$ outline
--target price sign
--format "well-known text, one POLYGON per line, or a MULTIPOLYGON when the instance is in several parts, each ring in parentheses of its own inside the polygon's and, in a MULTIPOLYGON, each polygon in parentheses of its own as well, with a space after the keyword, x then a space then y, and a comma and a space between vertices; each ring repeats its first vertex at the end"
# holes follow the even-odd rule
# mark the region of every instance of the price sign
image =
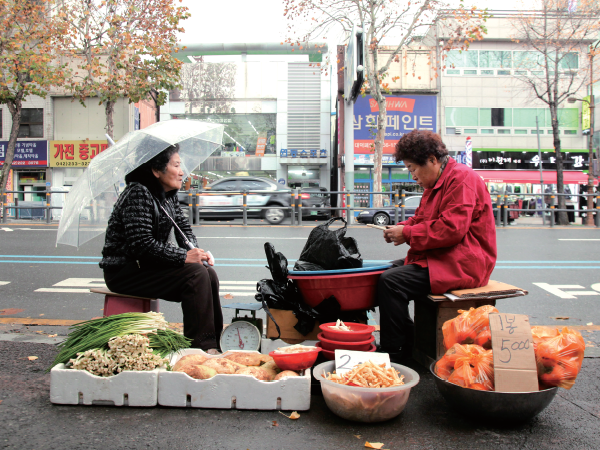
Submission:
POLYGON ((531 328, 528 317, 524 315, 499 313, 489 315, 492 340, 492 348, 494 357, 495 391, 500 392, 530 392, 539 390, 536 362, 533 347, 531 328))
POLYGON ((389 354, 385 353, 367 352, 345 350, 335 349, 335 365, 337 374, 342 374, 351 370, 358 365, 368 361, 370 361, 376 364, 385 364, 386 369, 387 368, 391 367, 390 362, 389 354))

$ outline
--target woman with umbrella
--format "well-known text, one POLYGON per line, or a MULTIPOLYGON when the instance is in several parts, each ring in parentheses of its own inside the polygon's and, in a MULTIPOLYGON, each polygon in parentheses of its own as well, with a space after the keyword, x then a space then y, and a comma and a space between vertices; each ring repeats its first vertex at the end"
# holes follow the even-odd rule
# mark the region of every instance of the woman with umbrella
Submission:
POLYGON ((196 239, 177 202, 177 191, 181 188, 184 175, 178 144, 169 147, 125 176, 127 186, 115 205, 109 220, 100 266, 103 270, 107 287, 114 292, 136 296, 157 298, 181 303, 183 313, 184 335, 192 340, 192 347, 207 350, 218 349, 218 340, 223 328, 223 320, 219 296, 219 280, 206 251, 199 248, 196 239), (169 236, 174 232, 178 247, 169 243, 169 236))

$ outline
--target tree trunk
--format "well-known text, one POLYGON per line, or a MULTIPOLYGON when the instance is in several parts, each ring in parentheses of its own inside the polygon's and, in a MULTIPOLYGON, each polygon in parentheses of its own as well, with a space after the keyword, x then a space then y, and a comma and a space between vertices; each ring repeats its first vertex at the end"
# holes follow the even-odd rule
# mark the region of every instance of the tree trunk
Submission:
MULTIPOLYGON (((557 113, 556 104, 550 104, 550 109, 553 133, 553 137, 556 159, 557 181, 557 194, 564 194, 563 169, 564 169, 561 148, 561 143, 559 135, 559 126, 557 118, 557 113)), ((562 211, 558 213, 558 223, 561 225, 569 225, 567 212, 562 211)), ((557 195, 558 203, 558 209, 566 209, 565 198, 563 195, 557 195)))
POLYGON ((14 154, 20 125, 23 92, 19 89, 14 100, 7 103, 12 119, 12 124, 8 143, 4 163, 0 172, 0 196, 4 193, 6 186, 5 186, 12 163, 14 158, 14 154))
MULTIPOLYGON (((377 128, 374 143, 374 160, 373 183, 373 192, 382 192, 382 158, 385 140, 385 135, 387 118, 386 103, 386 98, 381 95, 377 102, 379 109, 379 114, 377 128)), ((383 195, 377 194, 373 198, 373 207, 380 208, 383 206, 383 195)))
POLYGON ((108 135, 114 140, 114 127, 113 118, 114 108, 115 102, 113 101, 107 100, 105 104, 106 124, 106 130, 108 135))

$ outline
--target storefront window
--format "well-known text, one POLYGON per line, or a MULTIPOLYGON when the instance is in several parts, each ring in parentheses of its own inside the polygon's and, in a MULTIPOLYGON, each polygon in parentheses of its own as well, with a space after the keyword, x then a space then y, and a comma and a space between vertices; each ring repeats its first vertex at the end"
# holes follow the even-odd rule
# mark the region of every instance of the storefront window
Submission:
POLYGON ((212 156, 255 156, 276 155, 276 114, 216 114, 187 114, 183 116, 176 116, 177 119, 183 119, 187 118, 223 124, 224 126, 223 145, 222 149, 216 151, 212 156))

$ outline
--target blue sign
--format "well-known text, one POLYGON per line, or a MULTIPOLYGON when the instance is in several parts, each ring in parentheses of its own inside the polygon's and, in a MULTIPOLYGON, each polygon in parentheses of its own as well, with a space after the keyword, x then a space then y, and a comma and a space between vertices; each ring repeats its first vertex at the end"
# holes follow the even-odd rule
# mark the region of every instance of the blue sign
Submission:
MULTIPOLYGON (((436 131, 437 127, 436 119, 437 115, 437 100, 435 96, 404 95, 406 96, 386 96, 386 129, 383 154, 393 154, 396 142, 405 134, 415 129, 436 131)), ((374 139, 379 116, 378 103, 370 96, 364 96, 357 99, 354 105, 354 154, 368 154, 373 152, 374 139)))
POLYGON ((285 180, 284 178, 280 178, 278 181, 279 184, 284 185, 285 185, 285 180))
MULTIPOLYGON (((14 158, 11 167, 31 166, 42 167, 48 167, 48 141, 44 140, 20 140, 16 142, 14 158)), ((0 166, 4 164, 8 145, 8 141, 0 141, 0 166)))

